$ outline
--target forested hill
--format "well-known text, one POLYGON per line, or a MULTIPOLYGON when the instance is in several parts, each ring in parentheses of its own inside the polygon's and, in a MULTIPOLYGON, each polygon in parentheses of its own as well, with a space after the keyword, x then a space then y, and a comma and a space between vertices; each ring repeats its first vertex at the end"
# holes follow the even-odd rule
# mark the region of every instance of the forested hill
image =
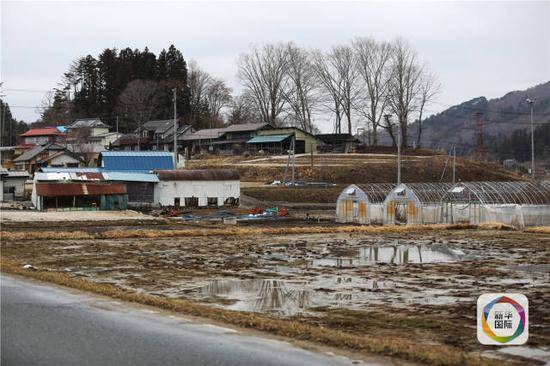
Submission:
MULTIPOLYGON (((512 157, 520 158, 519 150, 525 153, 526 147, 523 140, 530 127, 530 108, 525 98, 536 99, 534 106, 534 124, 539 125, 537 131, 537 155, 544 153, 545 146, 550 150, 550 136, 548 136, 550 120, 550 81, 525 90, 509 92, 502 97, 488 100, 484 97, 479 97, 452 107, 423 121, 422 146, 433 148, 443 148, 447 149, 455 145, 458 153, 463 155, 471 152, 475 143, 475 113, 479 112, 483 127, 485 150, 500 152, 495 157, 500 159, 512 157), (503 145, 515 142, 521 146, 514 147, 503 145), (519 153, 510 155, 511 149, 515 149, 519 153), (509 152, 504 156, 504 150, 509 152)), ((418 122, 414 122, 408 130, 415 139, 418 129, 418 122)))
POLYGON ((63 76, 59 87, 49 95, 50 99, 46 103, 49 107, 45 107, 39 124, 46 125, 70 124, 75 117, 99 117, 108 124, 114 126, 115 118, 119 116, 119 126, 122 131, 130 131, 134 129, 138 121, 143 122, 152 119, 168 119, 173 115, 172 90, 176 87, 178 94, 178 115, 185 116, 190 113, 190 109, 187 64, 181 52, 172 45, 166 50, 162 50, 157 56, 146 48, 142 50, 126 48, 121 50, 107 48, 96 56, 88 55, 73 62, 63 76))

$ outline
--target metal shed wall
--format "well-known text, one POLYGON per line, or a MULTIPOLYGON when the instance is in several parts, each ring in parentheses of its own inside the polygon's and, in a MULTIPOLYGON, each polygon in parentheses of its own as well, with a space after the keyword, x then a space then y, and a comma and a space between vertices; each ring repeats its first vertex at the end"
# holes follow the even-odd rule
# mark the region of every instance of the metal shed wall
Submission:
POLYGON ((155 170, 169 170, 174 169, 173 160, 173 154, 169 152, 149 152, 151 151, 139 152, 113 151, 107 151, 99 153, 98 164, 103 168, 107 170, 122 171, 128 171, 145 172, 155 170))

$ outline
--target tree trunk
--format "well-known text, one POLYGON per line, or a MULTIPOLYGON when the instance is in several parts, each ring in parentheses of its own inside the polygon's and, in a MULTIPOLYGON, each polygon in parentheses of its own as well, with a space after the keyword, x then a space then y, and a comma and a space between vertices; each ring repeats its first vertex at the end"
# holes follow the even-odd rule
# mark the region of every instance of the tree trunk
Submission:
POLYGON ((407 128, 407 118, 405 117, 400 121, 401 135, 401 148, 405 148, 408 147, 407 128))
POLYGON ((422 126, 422 117, 424 104, 423 102, 420 108, 418 124, 418 133, 416 142, 416 146, 418 149, 421 145, 422 126))

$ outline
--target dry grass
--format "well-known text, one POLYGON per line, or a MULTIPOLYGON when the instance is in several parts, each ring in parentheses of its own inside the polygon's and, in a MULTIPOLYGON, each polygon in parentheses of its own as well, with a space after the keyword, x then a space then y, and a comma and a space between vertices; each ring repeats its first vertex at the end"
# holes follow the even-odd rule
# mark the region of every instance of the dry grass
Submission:
POLYGON ((479 229, 490 230, 500 230, 511 231, 515 231, 518 229, 513 226, 500 223, 496 222, 486 222, 478 225, 479 229))
POLYGON ((188 300, 172 299, 121 289, 111 285, 94 283, 62 273, 38 270, 27 270, 22 268, 20 263, 1 258, 1 270, 7 273, 29 277, 35 279, 111 297, 117 299, 142 304, 222 322, 246 328, 251 328, 287 337, 309 341, 350 350, 394 357, 427 365, 497 365, 501 366, 513 364, 501 360, 491 359, 465 353, 453 347, 417 342, 410 338, 400 337, 364 336, 334 329, 329 329, 295 320, 279 319, 260 314, 239 312, 215 308, 188 300))
POLYGON ((550 234, 550 226, 539 226, 537 227, 533 227, 527 228, 524 230, 525 232, 534 233, 546 234, 550 234))
POLYGON ((264 201, 272 201, 304 203, 329 203, 334 204, 336 201, 343 188, 341 185, 336 187, 320 188, 309 188, 273 187, 256 187, 242 188, 241 192, 246 195, 264 201))
POLYGON ((362 233, 369 234, 402 233, 441 230, 451 230, 476 229, 475 225, 459 224, 450 225, 446 224, 434 224, 432 225, 388 226, 377 226, 355 225, 326 227, 314 226, 284 227, 231 227, 198 229, 196 228, 169 230, 146 229, 126 230, 112 230, 96 233, 81 231, 62 232, 56 231, 31 231, 1 232, 1 240, 45 240, 68 239, 76 240, 97 239, 143 238, 179 237, 190 236, 196 237, 205 236, 240 236, 263 235, 304 234, 362 233))
MULTIPOLYGON (((297 178, 306 180, 327 181, 343 184, 358 183, 380 183, 391 182, 395 180, 396 160, 393 156, 377 155, 343 155, 320 154, 314 156, 314 167, 309 167, 309 157, 298 158, 298 163, 308 163, 296 167, 297 178)), ((283 179, 286 158, 254 161, 254 158, 236 157, 217 157, 205 159, 189 161, 188 167, 205 169, 231 166, 239 171, 242 181, 264 182, 283 179), (274 163, 279 165, 269 165, 274 163)), ((464 181, 497 181, 522 180, 522 177, 517 174, 510 172, 495 164, 467 160, 458 158, 457 163, 457 174, 464 181)), ((411 157, 405 159, 402 169, 402 180, 410 182, 428 182, 439 181, 447 156, 424 157, 420 159, 411 157)))

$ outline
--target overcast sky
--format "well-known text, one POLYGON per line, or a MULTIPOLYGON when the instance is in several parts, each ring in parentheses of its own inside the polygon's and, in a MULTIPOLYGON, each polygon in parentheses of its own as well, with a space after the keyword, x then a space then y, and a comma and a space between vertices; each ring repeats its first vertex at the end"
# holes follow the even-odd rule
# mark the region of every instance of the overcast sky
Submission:
MULTIPOLYGON (((327 49, 332 45, 347 42, 355 36, 371 36, 380 40, 391 40, 399 36, 407 38, 439 78, 443 90, 437 102, 429 107, 430 111, 439 111, 451 105, 479 96, 498 97, 509 91, 523 89, 550 80, 550 1, 526 2, 295 2, 163 2, 152 1, 132 2, 43 2, 1 1, 1 79, 4 83, 4 98, 9 103, 16 118, 31 122, 40 117, 34 107, 40 105, 45 90, 55 87, 71 62, 79 57, 91 54, 95 56, 107 47, 148 49, 156 53, 172 44, 182 51, 186 60, 194 59, 208 72, 227 81, 229 85, 239 90, 236 68, 236 58, 253 43, 292 41, 304 47, 327 49)), ((330 125, 324 125, 323 130, 330 131, 330 125)))

